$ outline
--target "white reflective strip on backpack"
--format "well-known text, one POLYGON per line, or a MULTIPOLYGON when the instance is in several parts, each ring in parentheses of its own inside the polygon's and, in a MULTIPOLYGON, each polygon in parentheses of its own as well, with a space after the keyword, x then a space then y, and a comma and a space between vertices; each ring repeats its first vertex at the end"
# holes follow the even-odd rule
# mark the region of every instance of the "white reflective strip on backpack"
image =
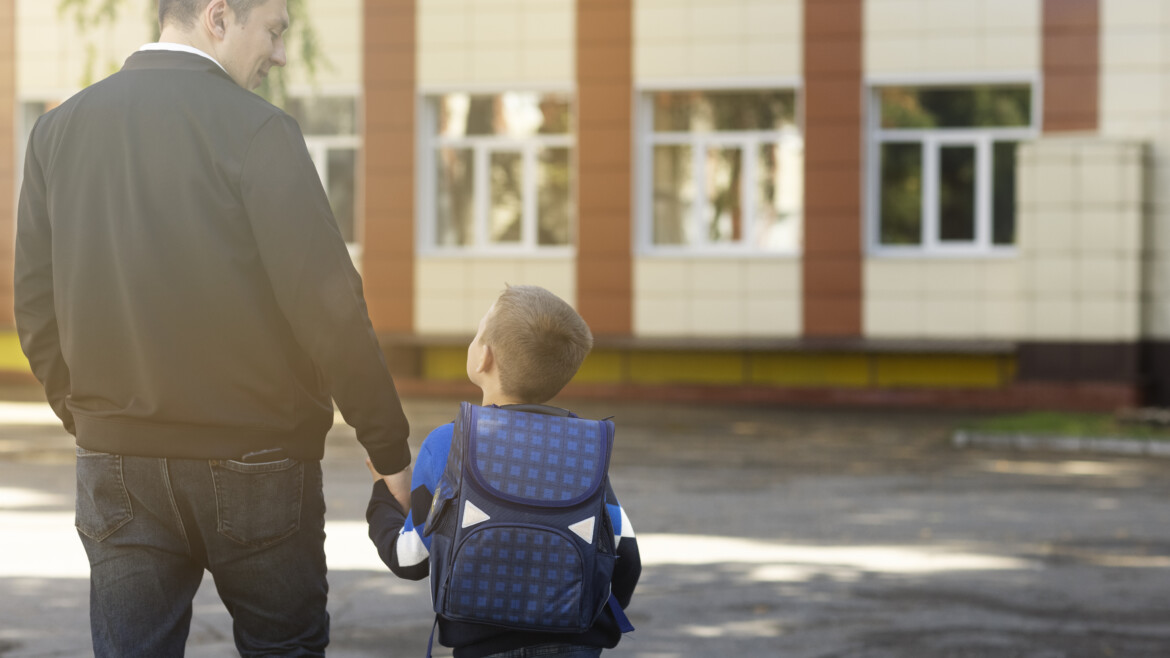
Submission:
POLYGON ((466 528, 490 520, 491 517, 468 500, 466 502, 461 527, 466 528))
POLYGON ((594 530, 596 522, 596 515, 574 524, 567 526, 569 530, 578 536, 587 543, 592 543, 594 530))

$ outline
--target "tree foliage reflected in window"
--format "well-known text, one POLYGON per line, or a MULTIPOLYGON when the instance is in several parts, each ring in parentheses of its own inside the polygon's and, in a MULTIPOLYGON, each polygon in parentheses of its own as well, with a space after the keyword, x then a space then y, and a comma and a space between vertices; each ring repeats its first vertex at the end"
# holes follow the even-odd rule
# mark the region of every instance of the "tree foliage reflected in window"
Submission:
POLYGON ((872 229, 871 240, 879 249, 954 252, 987 251, 1014 244, 1016 232, 1016 148, 1019 141, 1032 137, 1033 102, 1031 85, 1020 84, 962 86, 900 86, 875 89, 873 96, 878 114, 874 132, 875 198, 871 200, 877 226, 872 229))
POLYGON ((434 130, 432 155, 434 178, 429 180, 432 215, 427 231, 432 246, 443 248, 520 248, 563 247, 570 244, 575 215, 572 193, 572 110, 567 94, 524 92, 507 92, 496 94, 452 93, 428 99, 434 130))
POLYGON ((954 128, 1021 127, 1030 126, 1032 120, 1031 91, 1029 86, 978 86, 974 87, 888 87, 880 90, 881 108, 881 127, 885 129, 912 128, 954 128))
POLYGON ((643 233, 654 248, 725 248, 794 251, 799 249, 803 191, 803 143, 796 121, 796 93, 787 89, 741 90, 694 90, 664 91, 648 94, 645 103, 652 129, 645 142, 642 159, 650 169, 651 191, 643 206, 650 215, 643 233))

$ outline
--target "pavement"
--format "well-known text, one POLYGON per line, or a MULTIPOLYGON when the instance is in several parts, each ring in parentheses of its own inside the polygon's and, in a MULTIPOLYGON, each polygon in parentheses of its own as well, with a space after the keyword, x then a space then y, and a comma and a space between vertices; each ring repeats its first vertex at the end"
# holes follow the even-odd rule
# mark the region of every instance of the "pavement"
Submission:
MULTIPOLYGON (((631 404, 591 401, 570 405, 583 416, 615 416, 619 435, 610 477, 637 530, 644 562, 643 576, 629 613, 638 629, 607 655, 646 658, 704 658, 730 656, 813 658, 1170 657, 1170 460, 1138 455, 1102 455, 954 447, 950 437, 962 414, 868 410, 808 410, 726 405, 631 404)), ((89 656, 87 564, 73 527, 73 445, 34 391, 0 389, 0 450, 0 658, 89 656)), ((339 424, 329 435, 324 463, 333 642, 331 657, 423 656, 431 624, 426 584, 398 580, 381 565, 365 534, 364 511, 370 485, 363 452, 349 428, 339 424)), ((196 599, 188 656, 235 656, 230 620, 207 577, 196 599)), ((455 399, 405 399, 415 449, 429 428, 452 419, 455 399)))

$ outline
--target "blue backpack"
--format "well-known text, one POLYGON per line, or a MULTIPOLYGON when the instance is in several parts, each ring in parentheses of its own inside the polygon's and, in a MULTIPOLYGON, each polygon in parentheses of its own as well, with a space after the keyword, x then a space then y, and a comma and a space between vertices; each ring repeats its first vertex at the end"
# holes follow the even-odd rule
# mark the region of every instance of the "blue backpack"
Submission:
POLYGON ((613 422, 582 419, 566 411, 542 405, 483 407, 464 402, 456 419, 448 462, 434 494, 424 533, 430 535, 431 593, 435 612, 442 618, 532 632, 581 633, 589 629, 608 604, 624 633, 633 629, 610 591, 616 549, 606 502, 609 463, 614 439, 613 422))

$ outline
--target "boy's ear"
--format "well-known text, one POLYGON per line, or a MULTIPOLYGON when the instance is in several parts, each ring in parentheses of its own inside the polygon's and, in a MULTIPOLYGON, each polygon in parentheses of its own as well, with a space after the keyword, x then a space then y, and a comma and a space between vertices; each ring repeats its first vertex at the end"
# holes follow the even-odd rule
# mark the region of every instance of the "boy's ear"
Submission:
POLYGON ((485 345, 483 349, 481 358, 476 370, 481 373, 488 373, 494 366, 494 354, 490 345, 485 345))

